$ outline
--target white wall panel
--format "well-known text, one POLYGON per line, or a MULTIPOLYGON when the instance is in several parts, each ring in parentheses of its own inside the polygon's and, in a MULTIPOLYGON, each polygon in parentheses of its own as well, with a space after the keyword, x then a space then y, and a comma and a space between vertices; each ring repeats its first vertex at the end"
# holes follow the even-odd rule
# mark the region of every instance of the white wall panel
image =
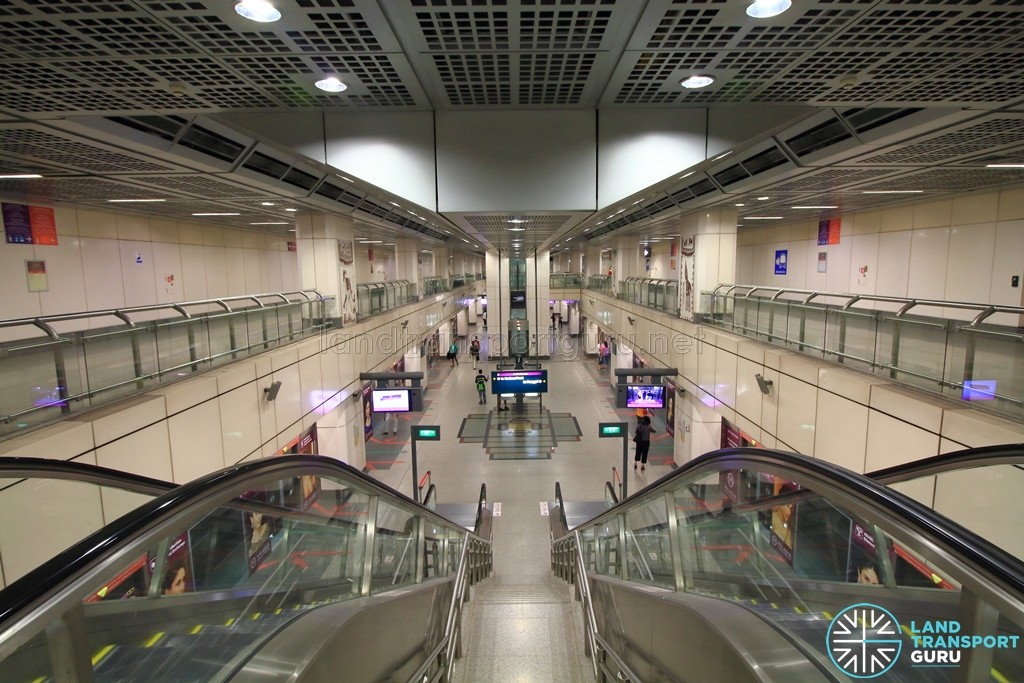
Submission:
POLYGON ((87 306, 88 310, 97 310, 124 307, 125 303, 121 271, 120 252, 116 240, 89 238, 81 238, 82 261, 84 265, 84 276, 87 306))
POLYGON ((264 270, 264 257, 266 252, 258 251, 254 249, 244 249, 237 253, 241 253, 244 270, 244 293, 261 293, 270 291, 264 282, 263 272, 264 270))
POLYGON ((214 298, 228 296, 230 292, 229 288, 225 248, 216 246, 202 246, 205 265, 207 288, 207 298, 214 298))
POLYGON ((869 414, 868 425, 867 452, 865 462, 866 472, 898 465, 934 455, 938 452, 938 435, 880 412, 872 410, 869 414))
POLYGON ((224 460, 221 421, 218 400, 211 400, 172 416, 167 421, 174 478, 177 483, 184 483, 223 467, 224 460))
POLYGON ((849 287, 846 291, 856 294, 868 295, 875 294, 879 276, 878 266, 881 234, 877 233, 853 235, 847 238, 850 242, 851 252, 849 267, 849 287), (862 268, 866 269, 864 273, 860 272, 862 268))
MULTIPOLYGON (((828 292, 851 292, 851 264, 853 248, 852 240, 847 235, 839 244, 827 245, 827 277, 825 287, 828 292)), ((815 267, 817 262, 815 257, 815 267)))
POLYGON ((246 294, 252 291, 248 289, 245 277, 245 261, 242 249, 225 248, 222 249, 225 259, 225 263, 227 283, 227 292, 229 296, 237 296, 246 294))
MULTIPOLYGON (((996 225, 992 223, 988 224, 953 227, 949 232, 949 254, 945 277, 945 289, 942 298, 949 301, 987 302, 991 291, 991 282, 995 257, 996 225)), ((946 310, 947 317, 972 318, 976 313, 946 310)))
POLYGON ((156 302, 165 303, 185 301, 181 259, 181 247, 177 244, 154 242, 152 246, 156 295, 156 302), (174 282, 168 282, 168 276, 172 277, 174 282))
POLYGON ((209 292, 207 281, 205 248, 201 246, 182 244, 180 248, 182 269, 182 284, 183 300, 197 300, 212 298, 209 292))
POLYGON ((817 390, 815 386, 786 375, 781 375, 772 388, 772 393, 778 392, 778 425, 775 433, 778 438, 784 441, 800 453, 814 455, 817 396, 817 390))
POLYGON ((930 228, 919 230, 913 230, 910 255, 910 267, 907 292, 907 297, 941 300, 945 293, 945 284, 949 251, 949 228, 930 228))
POLYGON ((876 293, 899 297, 907 297, 910 259, 911 232, 908 230, 904 231, 880 233, 879 242, 876 293))
POLYGON ((152 249, 152 243, 148 242, 124 241, 118 241, 117 245, 119 249, 125 305, 130 307, 146 305, 156 301, 156 290, 152 249))
POLYGON ((859 473, 864 471, 869 408, 863 405, 826 391, 818 391, 817 401, 814 457, 848 468, 859 473))

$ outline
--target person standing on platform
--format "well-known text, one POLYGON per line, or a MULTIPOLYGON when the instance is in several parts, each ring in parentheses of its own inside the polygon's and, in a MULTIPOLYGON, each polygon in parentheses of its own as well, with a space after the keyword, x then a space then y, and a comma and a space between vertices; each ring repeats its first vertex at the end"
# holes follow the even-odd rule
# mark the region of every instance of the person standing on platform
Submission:
POLYGON ((634 469, 636 469, 639 462, 640 470, 644 471, 647 462, 650 445, 650 436, 655 432, 651 426, 651 421, 650 417, 645 415, 640 421, 636 429, 634 439, 633 439, 636 444, 636 452, 635 456, 634 469))
POLYGON ((487 403, 486 394, 486 385, 487 379, 482 370, 478 370, 477 374, 474 381, 476 390, 478 391, 479 400, 479 404, 484 405, 487 403))
POLYGON ((453 340, 449 348, 447 353, 447 357, 451 362, 452 367, 458 366, 458 361, 457 357, 459 349, 458 346, 458 342, 453 340))
POLYGON ((390 433, 397 435, 398 431, 398 422, 397 415, 394 411, 385 413, 384 428, 383 434, 386 435, 390 433))
POLYGON ((479 339, 475 336, 470 345, 470 353, 474 363, 474 369, 478 369, 477 368, 479 361, 481 347, 479 339))

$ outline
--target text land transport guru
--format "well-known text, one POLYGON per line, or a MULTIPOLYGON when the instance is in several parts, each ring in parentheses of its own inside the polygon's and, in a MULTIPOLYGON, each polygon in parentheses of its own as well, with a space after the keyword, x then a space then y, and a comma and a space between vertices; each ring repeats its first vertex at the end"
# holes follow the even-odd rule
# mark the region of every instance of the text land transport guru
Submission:
POLYGON ((927 621, 920 625, 913 621, 910 622, 909 628, 915 648, 933 648, 940 649, 963 648, 991 648, 999 649, 1016 648, 1019 643, 1020 635, 972 635, 960 634, 962 626, 957 620, 927 621))

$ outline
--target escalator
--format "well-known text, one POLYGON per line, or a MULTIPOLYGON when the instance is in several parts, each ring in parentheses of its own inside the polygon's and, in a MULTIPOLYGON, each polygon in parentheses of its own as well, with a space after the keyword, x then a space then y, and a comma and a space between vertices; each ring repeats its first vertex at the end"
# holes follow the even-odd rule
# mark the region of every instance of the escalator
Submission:
POLYGON ((336 460, 314 456, 286 456, 235 466, 180 486, 86 466, 24 460, 0 462, 0 478, 29 492, 59 481, 57 491, 75 490, 83 501, 90 486, 100 501, 116 501, 129 511, 18 578, 0 592, 0 682, 39 683, 242 681, 334 681, 343 670, 346 680, 439 680, 448 676, 461 646, 462 607, 470 586, 490 573, 489 511, 482 500, 471 532, 336 460))
MULTIPOLYGON (((573 528, 562 515, 552 515, 552 564, 555 575, 573 583, 583 609, 587 648, 598 680, 667 681, 846 681, 869 677, 881 681, 1024 681, 1024 564, 992 541, 876 481, 814 459, 767 449, 728 449, 700 457, 597 516, 573 528)), ((949 473, 963 469, 963 461, 943 464, 949 473)), ((919 464, 920 476, 943 476, 919 464)))

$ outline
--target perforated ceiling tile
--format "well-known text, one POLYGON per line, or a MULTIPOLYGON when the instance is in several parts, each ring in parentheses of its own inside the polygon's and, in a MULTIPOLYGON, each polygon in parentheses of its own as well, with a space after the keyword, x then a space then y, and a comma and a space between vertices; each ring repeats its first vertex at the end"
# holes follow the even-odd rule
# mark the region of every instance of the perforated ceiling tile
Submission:
POLYGON ((1004 184, 1024 182, 1024 169, 978 169, 955 168, 951 169, 928 169, 916 172, 906 176, 886 180, 884 184, 864 187, 863 189, 906 190, 919 190, 948 193, 968 191, 991 186, 997 183, 1004 184))
POLYGON ((171 59, 160 58, 152 59, 139 59, 135 61, 139 68, 166 81, 180 82, 190 88, 201 88, 217 86, 238 86, 238 76, 216 60, 209 58, 178 58, 171 59))
POLYGON ((273 108, 279 107, 280 103, 274 98, 260 90, 241 87, 235 88, 219 88, 203 90, 198 93, 197 97, 218 108, 227 109, 273 108))
MULTIPOLYGON (((31 181, 30 190, 33 197, 40 199, 47 198, 53 201, 75 202, 92 201, 100 201, 105 202, 110 199, 139 197, 139 189, 123 183, 99 178, 73 177, 75 178, 44 178, 31 181)), ((17 188, 13 181, 0 181, 0 191, 17 188)), ((22 180, 20 191, 27 190, 22 180)), ((163 195, 150 197, 163 199, 163 195)))
POLYGON ((817 82, 792 82, 791 81, 770 83, 751 97, 751 101, 760 102, 787 103, 795 103, 818 99, 837 87, 833 85, 817 82))
POLYGON ((431 55, 450 102, 455 105, 466 104, 512 104, 510 87, 511 71, 510 55, 506 54, 483 54, 479 55, 431 55))
POLYGON ((0 90, 14 89, 10 86, 19 86, 23 88, 30 89, 51 86, 60 83, 63 79, 63 75, 60 70, 47 65, 24 61, 16 62, 0 61, 0 90))
MULTIPOLYGON (((813 8, 807 10, 789 25, 780 25, 774 26, 761 24, 753 25, 747 33, 739 36, 736 42, 737 47, 744 48, 771 49, 813 49, 818 47, 860 12, 856 9, 823 9, 813 8)), ((879 47, 867 41, 856 46, 862 50, 865 45, 879 47)))
POLYGON ((207 15, 168 16, 167 21, 197 45, 215 56, 285 53, 294 51, 290 43, 271 31, 255 31, 242 33, 234 30, 216 16, 207 15))
POLYGON ((171 30, 150 17, 142 16, 112 16, 108 14, 102 18, 70 19, 62 21, 65 26, 118 54, 129 56, 147 56, 177 54, 186 54, 192 50, 192 46, 171 30))
POLYGON ((362 85, 367 86, 372 84, 383 85, 391 85, 401 81, 397 68, 388 55, 349 55, 322 54, 311 57, 312 64, 324 74, 351 74, 358 78, 362 85))
POLYGON ((181 174, 183 175, 168 175, 124 176, 125 180, 142 185, 157 187, 174 194, 181 194, 222 199, 240 199, 262 195, 260 191, 233 183, 226 182, 211 176, 181 174))
POLYGON ((1024 142, 1024 119, 1007 117, 990 119, 915 143, 900 146, 896 149, 884 151, 880 154, 858 158, 856 162, 876 165, 899 164, 932 164, 945 162, 961 157, 987 153, 1000 147, 1014 145, 1024 142))
POLYGON ((596 55, 592 53, 580 54, 520 54, 519 69, 519 104, 578 104, 593 67, 596 55))
POLYGON ((293 55, 249 55, 237 57, 223 57, 224 64, 234 71, 251 82, 265 86, 276 85, 294 86, 296 75, 303 75, 309 79, 314 80, 321 75, 318 71, 314 73, 314 67, 307 57, 293 55))
MULTIPOLYGON (((451 51, 474 50, 508 50, 511 44, 508 13, 502 9, 494 11, 474 8, 455 11, 436 10, 431 12, 423 11, 416 11, 416 20, 426 44, 430 50, 447 50, 451 51)), ((435 6, 442 3, 430 2, 435 6)))
MULTIPOLYGON (((61 71, 65 79, 70 75, 104 87, 125 88, 152 87, 158 83, 156 75, 143 68, 139 68, 135 63, 126 60, 116 59, 90 59, 88 60, 63 60, 51 62, 50 66, 61 71)), ((39 87, 41 83, 36 83, 34 87, 39 87)), ((55 81, 50 82, 55 85, 55 81)))
POLYGON ((735 71, 742 74, 743 80, 762 80, 777 76, 780 70, 792 63, 794 59, 799 58, 801 54, 790 51, 765 52, 743 51, 728 51, 730 52, 719 53, 714 63, 715 68, 735 71))
POLYGON ((121 97, 115 93, 96 89, 89 89, 85 90, 61 90, 53 93, 52 97, 57 103, 57 107, 47 110, 52 113, 87 113, 108 112, 120 110, 137 110, 142 108, 139 104, 128 99, 121 97))
POLYGON ((832 187, 850 185, 872 180, 884 175, 891 173, 891 171, 885 171, 881 173, 873 169, 841 168, 835 168, 801 176, 791 181, 778 184, 772 188, 772 194, 779 194, 789 192, 805 192, 826 190, 832 187))
POLYGON ((0 43, 8 50, 15 52, 23 57, 48 59, 61 58, 108 57, 108 51, 99 45, 93 43, 77 33, 45 20, 10 22, 0 23, 0 43))
POLYGON ((923 51, 915 50, 893 51, 888 58, 874 65, 871 71, 871 77, 905 81, 909 83, 917 80, 939 69, 951 67, 964 61, 969 55, 959 52, 928 50, 923 51))
POLYGON ((612 9, 602 9, 585 6, 590 3, 574 2, 563 2, 555 8, 544 7, 534 11, 523 9, 519 15, 520 48, 526 50, 592 50, 600 48, 612 16, 612 9), (583 8, 572 9, 569 5, 584 5, 583 8))
POLYGON ((168 165, 130 156, 111 149, 76 141, 67 137, 57 136, 44 131, 30 128, 0 126, 0 153, 26 157, 66 167, 102 173, 152 172, 177 170, 168 165))
POLYGON ((482 234, 489 235, 501 235, 507 233, 510 227, 520 227, 526 230, 515 234, 527 236, 539 233, 549 233, 558 230, 571 218, 566 215, 548 215, 530 214, 526 215, 508 214, 478 214, 464 216, 465 221, 476 230, 482 234), (509 220, 526 220, 526 223, 510 224, 509 220))
POLYGON ((919 9, 898 9, 884 6, 873 9, 847 27, 831 43, 831 47, 843 47, 861 49, 865 46, 876 48, 900 48, 920 43, 923 48, 928 46, 923 42, 928 36, 941 29, 960 15, 957 11, 941 9, 940 3, 936 8, 925 6, 919 9))
POLYGON ((314 26, 316 30, 302 31, 288 31, 287 35, 293 41, 300 51, 313 53, 318 52, 379 52, 381 48, 369 25, 359 12, 311 12, 307 16, 314 26))
POLYGON ((888 56, 888 52, 878 51, 852 51, 818 50, 808 54, 796 54, 788 55, 790 61, 800 60, 784 74, 786 79, 828 81, 850 74, 859 74, 870 70, 874 65, 888 56))
POLYGON ((933 49, 984 50, 999 46, 1009 41, 1019 41, 1021 33, 1021 24, 1024 19, 1019 2, 1015 11, 977 11, 965 12, 928 35, 927 40, 928 47, 933 49))
POLYGON ((696 8, 674 9, 667 11, 647 42, 646 47, 651 50, 688 49, 724 49, 730 46, 741 31, 739 26, 713 25, 719 13, 717 8, 696 8))

